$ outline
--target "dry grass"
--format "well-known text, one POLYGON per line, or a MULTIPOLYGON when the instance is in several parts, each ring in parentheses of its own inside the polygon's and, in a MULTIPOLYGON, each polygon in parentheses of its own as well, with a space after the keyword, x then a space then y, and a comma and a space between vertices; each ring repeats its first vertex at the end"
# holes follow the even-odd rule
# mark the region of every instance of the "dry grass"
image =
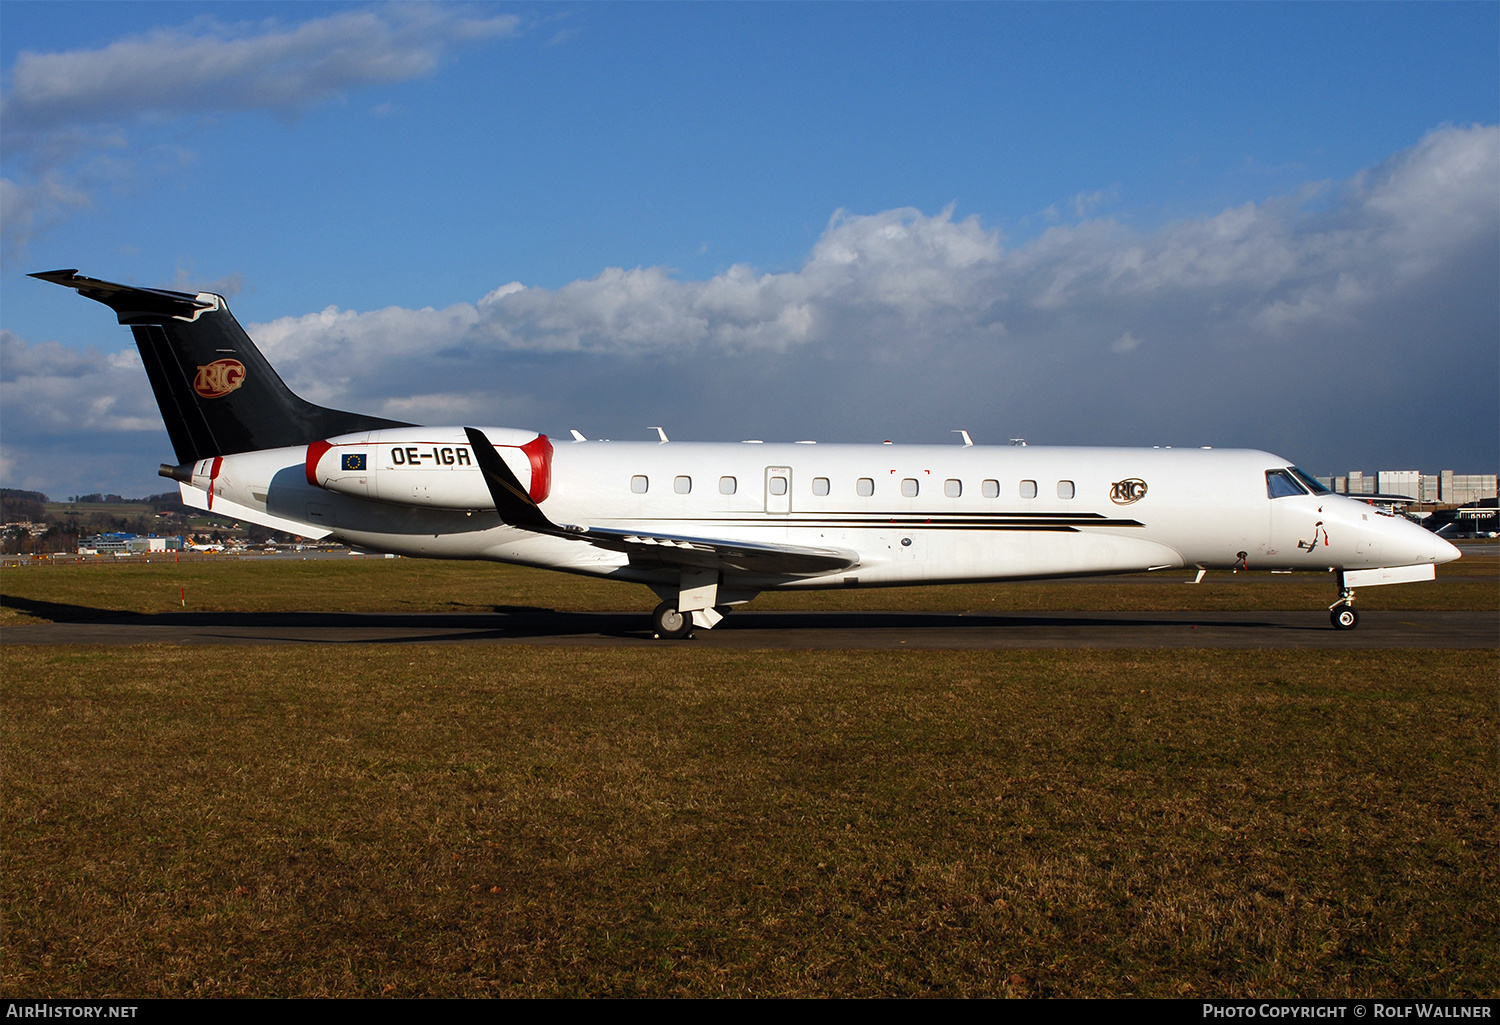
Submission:
POLYGON ((679 646, 646 651, 314 646, 303 648, 4 648, 3 719, 3 975, 5 995, 918 995, 1497 995, 1496 652, 726 652, 679 646))

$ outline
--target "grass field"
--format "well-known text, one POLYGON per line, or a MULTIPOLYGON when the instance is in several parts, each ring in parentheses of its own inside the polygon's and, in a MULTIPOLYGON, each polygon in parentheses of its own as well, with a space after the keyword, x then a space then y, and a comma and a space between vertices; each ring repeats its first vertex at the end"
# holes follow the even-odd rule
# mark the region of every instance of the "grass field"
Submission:
MULTIPOLYGON (((106 561, 0 568, 0 623, 90 617, 103 612, 155 613, 180 610, 184 592, 187 609, 205 611, 483 612, 494 608, 531 607, 571 611, 649 611, 658 601, 646 587, 498 564, 376 559, 319 560, 225 559, 176 563, 158 556, 151 563, 106 561)), ((1331 574, 1213 573, 1200 585, 1186 584, 1192 573, 1182 570, 1088 582, 1017 583, 910 588, 765 593, 745 607, 756 610, 1093 611, 1245 611, 1326 608, 1337 596, 1331 574)), ((1357 592, 1360 609, 1441 610, 1500 610, 1500 558, 1465 559, 1439 568, 1436 582, 1366 588, 1357 592)))
POLYGON ((466 648, 148 649, 7 648, 4 696, 4 976, 6 995, 1119 995, 1182 996, 1495 995, 1500 959, 1496 930, 1495 653, 779 653, 732 654, 678 646, 645 652, 466 648))
MULTIPOLYGON (((0 988, 6 996, 387 995, 1499 996, 1496 651, 730 652, 677 644, 636 650, 371 645, 330 647, 3 647, 0 988)), ((3 570, 4 621, 175 609, 183 586, 193 609, 477 610, 503 605, 646 610, 646 590, 491 566, 353 560, 3 570)), ((1191 587, 1165 580, 776 596, 774 607, 977 608, 1225 608, 1328 603, 1326 578, 1253 578, 1191 587)), ((1368 589, 1359 597, 1495 608, 1495 562, 1444 566, 1437 584, 1368 589)))

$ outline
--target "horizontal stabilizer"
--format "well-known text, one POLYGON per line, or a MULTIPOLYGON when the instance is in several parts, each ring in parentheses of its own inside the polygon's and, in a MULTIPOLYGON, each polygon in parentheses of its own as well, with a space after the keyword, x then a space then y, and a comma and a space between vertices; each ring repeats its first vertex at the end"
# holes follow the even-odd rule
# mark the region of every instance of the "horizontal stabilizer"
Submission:
POLYGON ((80 276, 75 268, 29 274, 35 278, 75 289, 82 295, 112 308, 119 314, 121 323, 130 323, 129 314, 155 314, 190 320, 201 311, 215 308, 219 305, 217 297, 121 284, 80 276))
POLYGON ((215 516, 231 520, 242 520, 315 541, 328 537, 331 531, 314 523, 277 516, 261 510, 242 505, 220 496, 215 496, 211 502, 207 491, 189 484, 180 484, 179 489, 183 505, 210 512, 215 516))

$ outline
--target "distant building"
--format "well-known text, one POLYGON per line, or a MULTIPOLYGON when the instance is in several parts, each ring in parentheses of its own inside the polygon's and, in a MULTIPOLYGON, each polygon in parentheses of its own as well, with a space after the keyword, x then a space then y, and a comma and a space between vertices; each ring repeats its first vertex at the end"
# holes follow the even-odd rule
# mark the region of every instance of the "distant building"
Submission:
POLYGON ((1377 492, 1386 495, 1403 495, 1415 500, 1420 498, 1422 473, 1418 470, 1403 470, 1389 471, 1383 470, 1377 472, 1377 492))
POLYGON ((1497 474, 1456 474, 1451 470, 1443 470, 1436 474, 1425 474, 1415 470, 1382 470, 1370 476, 1359 470, 1352 470, 1346 475, 1317 478, 1336 493, 1354 496, 1375 494, 1406 497, 1414 501, 1459 506, 1497 497, 1497 474))
POLYGON ((1497 474, 1474 474, 1464 475, 1454 474, 1450 471, 1444 471, 1444 480, 1452 482, 1440 500, 1445 504, 1464 505, 1497 498, 1497 474))
POLYGON ((98 554, 148 554, 154 552, 180 551, 188 547, 182 537, 159 537, 155 536, 143 537, 131 534, 109 533, 81 539, 77 550, 79 555, 98 554))

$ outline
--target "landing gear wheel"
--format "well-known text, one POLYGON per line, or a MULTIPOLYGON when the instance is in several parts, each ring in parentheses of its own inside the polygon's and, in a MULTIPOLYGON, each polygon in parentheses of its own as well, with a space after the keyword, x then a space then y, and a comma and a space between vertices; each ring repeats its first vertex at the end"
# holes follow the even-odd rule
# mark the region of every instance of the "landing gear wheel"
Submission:
POLYGON ((1351 630, 1358 626, 1359 616, 1356 610, 1349 606, 1338 606, 1332 610, 1330 616, 1333 627, 1338 630, 1351 630))
POLYGON ((672 640, 687 638, 691 633, 693 624, 691 614, 681 613, 671 601, 664 601, 655 608, 652 617, 654 629, 659 638, 672 640))

